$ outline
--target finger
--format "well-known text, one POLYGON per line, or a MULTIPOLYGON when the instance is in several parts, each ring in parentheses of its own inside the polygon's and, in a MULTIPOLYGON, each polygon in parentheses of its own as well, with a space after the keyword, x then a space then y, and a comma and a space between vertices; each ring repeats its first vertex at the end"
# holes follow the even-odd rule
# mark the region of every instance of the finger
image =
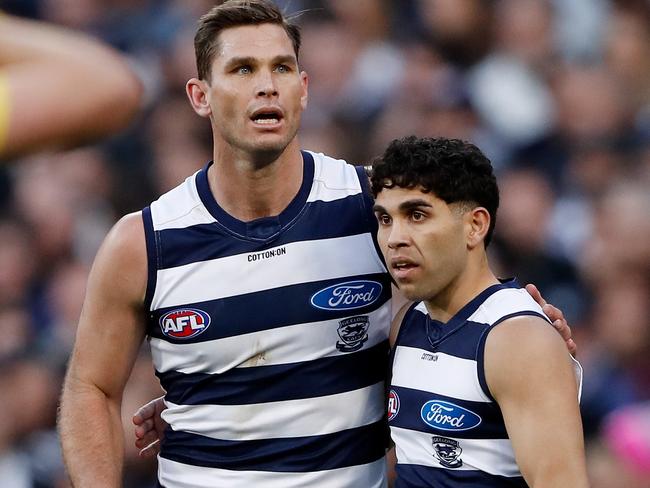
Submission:
POLYGON ((546 306, 546 300, 542 297, 541 293, 536 286, 537 285, 532 284, 528 284, 524 287, 528 292, 539 305, 543 307, 545 304, 546 306))
POLYGON ((548 316, 551 321, 561 320, 565 320, 564 316, 562 311, 556 307, 552 305, 547 303, 542 308, 543 312, 548 316))
POLYGON ((150 458, 156 456, 160 451, 160 443, 157 441, 153 443, 140 450, 139 455, 140 457, 145 458, 150 458))
POLYGON ((571 355, 575 357, 577 353, 577 347, 576 343, 572 340, 572 331, 566 320, 562 319, 553 322, 553 326, 560 334, 562 338, 565 342, 568 349, 571 355))
POLYGON ((135 425, 138 425, 142 423, 147 419, 153 417, 155 412, 155 408, 154 403, 150 402, 145 405, 141 406, 133 415, 132 420, 135 425))
POLYGON ((147 433, 151 431, 155 431, 155 423, 153 419, 148 419, 136 426, 134 430, 137 438, 143 438, 147 433))
POLYGON ((155 431, 151 431, 141 438, 136 439, 135 443, 136 447, 141 449, 160 440, 156 432, 155 431))
POLYGON ((574 357, 576 357, 577 353, 577 344, 571 339, 570 339, 567 341, 567 345, 569 349, 570 354, 574 357))
POLYGON ((562 338, 566 341, 572 338, 572 332, 566 321, 561 319, 553 321, 553 326, 560 334, 562 338))

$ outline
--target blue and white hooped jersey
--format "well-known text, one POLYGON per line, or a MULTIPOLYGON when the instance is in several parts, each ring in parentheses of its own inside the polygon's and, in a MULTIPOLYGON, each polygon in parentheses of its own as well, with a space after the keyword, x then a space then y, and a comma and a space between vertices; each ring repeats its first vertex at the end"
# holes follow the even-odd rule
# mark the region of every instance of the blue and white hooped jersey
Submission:
POLYGON ((303 152, 304 174, 300 191, 281 215, 245 222, 237 220, 221 209, 212 196, 207 177, 209 165, 143 210, 149 267, 147 295, 148 333, 156 373, 166 393, 164 418, 169 424, 159 458, 159 482, 164 487, 211 488, 227 487, 286 488, 310 486, 329 488, 385 487, 385 376, 387 369, 390 310, 390 280, 373 238, 375 223, 364 171, 321 154, 303 152))
POLYGON ((500 408, 489 392, 484 373, 483 357, 486 338, 490 330, 505 319, 521 315, 536 315, 549 321, 533 298, 513 280, 487 288, 444 324, 431 319, 423 302, 413 304, 404 317, 393 352, 391 383, 388 402, 388 417, 391 435, 396 446, 398 481, 395 488, 453 488, 465 486, 476 488, 527 487, 516 463, 513 448, 508 436, 500 408))

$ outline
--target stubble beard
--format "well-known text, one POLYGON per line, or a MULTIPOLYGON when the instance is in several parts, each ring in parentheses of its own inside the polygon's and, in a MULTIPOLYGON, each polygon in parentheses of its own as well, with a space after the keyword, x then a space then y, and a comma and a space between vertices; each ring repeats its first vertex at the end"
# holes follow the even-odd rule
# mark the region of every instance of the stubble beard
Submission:
POLYGON ((271 141, 251 140, 251 138, 232 136, 226 135, 224 138, 227 144, 241 152, 248 154, 256 169, 261 169, 269 165, 278 159, 292 142, 296 136, 297 130, 296 130, 282 138, 271 141))

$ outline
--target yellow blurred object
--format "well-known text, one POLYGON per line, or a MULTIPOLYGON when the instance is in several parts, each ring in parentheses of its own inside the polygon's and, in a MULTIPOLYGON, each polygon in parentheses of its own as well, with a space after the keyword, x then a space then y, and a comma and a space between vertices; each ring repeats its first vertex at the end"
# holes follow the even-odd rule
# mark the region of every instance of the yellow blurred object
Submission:
MULTIPOLYGON (((6 141, 8 131, 10 106, 9 85, 7 77, 0 73, 0 153, 1 153, 6 141)), ((0 12, 0 16, 3 15, 1 10, 0 12)))

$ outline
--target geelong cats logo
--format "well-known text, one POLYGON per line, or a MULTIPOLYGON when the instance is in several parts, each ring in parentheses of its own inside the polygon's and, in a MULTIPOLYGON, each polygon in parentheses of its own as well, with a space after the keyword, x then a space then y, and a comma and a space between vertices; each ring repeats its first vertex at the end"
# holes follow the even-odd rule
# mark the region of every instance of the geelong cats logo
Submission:
POLYGON ((336 346, 339 351, 344 352, 351 352, 360 349, 364 343, 368 340, 368 336, 367 332, 369 327, 369 320, 368 316, 356 316, 339 321, 339 326, 337 331, 341 341, 337 341, 336 346))
POLYGON ((462 450, 457 440, 442 437, 432 437, 432 445, 434 449, 434 455, 443 467, 450 468, 456 468, 461 467, 463 463, 460 457, 462 450))

